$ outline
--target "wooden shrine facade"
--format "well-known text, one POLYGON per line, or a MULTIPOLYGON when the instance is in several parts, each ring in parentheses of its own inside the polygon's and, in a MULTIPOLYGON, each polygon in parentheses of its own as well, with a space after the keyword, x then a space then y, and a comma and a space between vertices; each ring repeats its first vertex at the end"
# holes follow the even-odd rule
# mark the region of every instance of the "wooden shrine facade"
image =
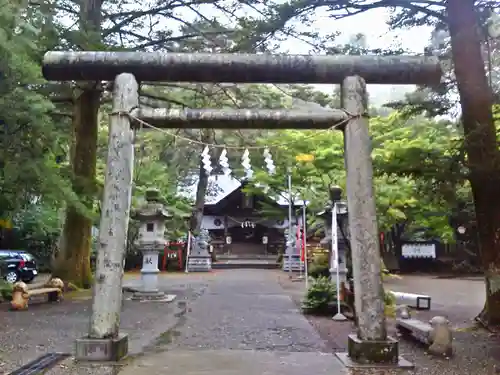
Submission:
MULTIPOLYGON (((288 227, 288 205, 281 204, 270 197, 263 194, 252 194, 245 191, 246 182, 216 203, 210 204, 205 204, 203 220, 201 226, 209 231, 212 239, 212 246, 217 255, 234 256, 251 256, 255 257, 272 255, 276 255, 285 249, 285 231, 288 227)), ((295 218, 291 219, 295 223, 295 218)))

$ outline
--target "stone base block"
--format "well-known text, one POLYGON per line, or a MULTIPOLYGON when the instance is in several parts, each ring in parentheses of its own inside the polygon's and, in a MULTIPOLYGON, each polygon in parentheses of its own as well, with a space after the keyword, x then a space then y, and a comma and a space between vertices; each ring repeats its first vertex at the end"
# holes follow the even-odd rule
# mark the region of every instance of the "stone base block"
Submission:
POLYGON ((410 370, 415 368, 414 364, 413 364, 402 357, 399 357, 397 363, 389 364, 380 363, 364 364, 359 363, 352 360, 346 352, 336 353, 336 356, 342 364, 344 366, 347 368, 357 369, 397 369, 410 370))
POLYGON ((351 361, 361 364, 374 364, 397 365, 399 360, 399 348, 398 341, 392 338, 388 338, 384 341, 360 340, 356 334, 351 334, 348 338, 348 355, 351 361))
POLYGON ((160 291, 136 291, 131 298, 133 300, 147 300, 145 301, 162 300, 166 298, 165 293, 160 291))
POLYGON ((202 256, 203 257, 197 256, 191 256, 190 258, 189 256, 187 268, 188 272, 207 272, 211 271, 212 267, 211 258, 209 255, 208 257, 202 256))
POLYGON ((117 338, 103 339, 97 339, 85 337, 76 340, 76 350, 75 359, 85 361, 118 361, 126 356, 128 352, 128 335, 121 333, 117 338))
POLYGON ((297 272, 304 271, 305 267, 304 263, 300 261, 300 255, 294 255, 291 257, 285 254, 283 257, 283 263, 282 270, 286 272, 290 272, 290 267, 292 272, 297 272))

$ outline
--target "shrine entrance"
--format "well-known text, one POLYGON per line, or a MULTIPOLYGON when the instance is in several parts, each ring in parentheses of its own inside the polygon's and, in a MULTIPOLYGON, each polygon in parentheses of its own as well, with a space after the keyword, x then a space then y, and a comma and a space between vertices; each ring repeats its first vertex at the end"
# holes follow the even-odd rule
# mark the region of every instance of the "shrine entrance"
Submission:
MULTIPOLYGON (((110 115, 107 162, 102 202, 99 243, 90 327, 88 337, 77 340, 76 360, 96 359, 116 361, 127 354, 127 336, 119 332, 122 297, 123 268, 131 202, 134 150, 132 127, 138 124, 153 127, 176 128, 277 129, 339 129, 345 133, 346 188, 349 211, 357 333, 348 337, 348 354, 340 357, 350 363, 394 365, 398 363, 398 342, 387 335, 376 211, 368 118, 368 96, 366 84, 438 85, 443 75, 438 57, 420 56, 377 56, 236 54, 137 52, 72 52, 52 51, 45 54, 43 62, 43 74, 46 79, 64 81, 113 81, 113 106, 110 115), (308 110, 148 108, 139 104, 139 83, 148 81, 214 83, 341 84, 342 109, 308 110)), ((289 262, 294 258, 291 251, 286 256, 289 262)), ((200 236, 199 243, 205 243, 200 236)))
MULTIPOLYGON (((277 254, 285 252, 285 230, 288 226, 288 203, 263 194, 252 194, 244 192, 248 182, 244 182, 231 192, 221 199, 205 205, 201 228, 208 229, 211 239, 211 244, 219 260, 230 258, 238 258, 249 259, 262 257, 276 259, 277 254), (272 218, 262 213, 263 206, 274 209, 275 214, 272 218)), ((298 205, 293 208, 294 213, 299 207, 298 205)))

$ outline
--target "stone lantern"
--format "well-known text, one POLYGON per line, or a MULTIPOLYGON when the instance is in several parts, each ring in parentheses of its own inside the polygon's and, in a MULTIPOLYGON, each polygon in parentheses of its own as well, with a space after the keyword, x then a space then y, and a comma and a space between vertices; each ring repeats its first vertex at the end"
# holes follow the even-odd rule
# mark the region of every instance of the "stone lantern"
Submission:
POLYGON ((141 272, 141 288, 133 295, 132 299, 138 300, 150 300, 165 299, 165 294, 158 290, 158 275, 159 271, 158 264, 159 253, 165 249, 167 242, 164 236, 166 220, 172 217, 165 209, 160 200, 160 192, 156 189, 148 189, 145 194, 145 203, 133 213, 133 218, 139 221, 139 233, 136 245, 143 255, 143 262, 141 272))
POLYGON ((211 255, 209 251, 210 239, 210 235, 207 229, 201 229, 201 230, 198 236, 192 238, 192 242, 187 263, 187 268, 188 272, 206 272, 211 271, 212 268, 211 255))
POLYGON ((285 249, 285 253, 283 257, 283 265, 282 270, 287 272, 294 271, 298 272, 304 269, 304 266, 301 261, 300 244, 296 237, 297 227, 296 225, 292 225, 292 234, 290 235, 288 228, 284 230, 285 243, 286 245, 285 249))

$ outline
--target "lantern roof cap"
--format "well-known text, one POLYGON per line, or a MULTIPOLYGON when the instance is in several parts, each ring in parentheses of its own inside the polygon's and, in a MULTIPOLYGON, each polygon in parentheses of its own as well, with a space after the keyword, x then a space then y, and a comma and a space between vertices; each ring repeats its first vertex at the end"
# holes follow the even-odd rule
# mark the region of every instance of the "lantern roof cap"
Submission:
POLYGON ((160 190, 155 188, 148 188, 144 194, 145 202, 138 208, 133 211, 131 217, 137 220, 149 220, 156 219, 158 220, 171 218, 173 216, 166 210, 162 201, 160 190))

